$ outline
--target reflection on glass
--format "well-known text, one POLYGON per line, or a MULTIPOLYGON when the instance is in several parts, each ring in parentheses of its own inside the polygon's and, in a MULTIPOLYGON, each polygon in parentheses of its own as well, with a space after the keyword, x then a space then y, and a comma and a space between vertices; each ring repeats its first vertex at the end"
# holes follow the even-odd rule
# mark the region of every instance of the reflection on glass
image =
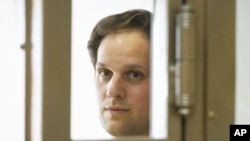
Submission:
POLYGON ((236 54, 236 101, 235 99, 236 104, 235 109, 236 109, 235 122, 237 124, 250 124, 250 113, 249 109, 250 105, 249 101, 250 95, 249 96, 250 90, 249 84, 250 82, 250 74, 249 76, 250 68, 250 63, 249 65, 250 58, 249 54, 250 50, 249 46, 250 42, 249 38, 250 28, 249 29, 250 21, 250 16, 249 18, 250 8, 249 10, 250 1, 246 0, 240 0, 236 1, 236 54))
MULTIPOLYGON (((139 85, 139 80, 147 76, 147 73, 143 67, 136 64, 130 65, 123 68, 130 71, 121 70, 117 71, 116 62, 112 62, 113 66, 112 67, 102 63, 104 61, 100 59, 96 67, 98 71, 95 71, 99 74, 95 74, 94 69, 89 57, 87 49, 87 44, 92 30, 96 23, 102 18, 112 14, 126 11, 130 9, 146 9, 152 12, 153 6, 153 0, 139 0, 135 1, 131 0, 120 0, 118 1, 114 0, 110 0, 104 1, 100 0, 88 1, 74 0, 72 6, 72 13, 72 72, 71 91, 72 99, 71 104, 71 137, 73 140, 94 139, 106 139, 111 137, 107 132, 103 130, 101 123, 99 119, 97 99, 94 88, 94 79, 100 80, 99 86, 109 78, 109 76, 113 76, 112 82, 119 80, 117 76, 119 76, 117 72, 127 72, 122 74, 127 81, 131 82, 135 85, 139 85)), ((113 37, 108 38, 104 41, 107 43, 114 40, 108 40, 110 39, 122 37, 126 37, 127 34, 123 33, 113 37)), ((118 108, 112 105, 107 105, 106 109, 111 109, 118 108)), ((110 88, 110 94, 114 94, 115 88, 110 88)), ((132 35, 138 38, 138 32, 133 32, 132 35)), ((112 50, 112 48, 108 48, 115 52, 120 50, 112 50)), ((130 83, 125 85, 129 87, 130 83)), ((134 40, 134 38, 125 38, 130 39, 134 40)), ((121 56, 114 56, 117 57, 123 57, 121 56)), ((106 55, 110 57, 112 55, 106 55)), ((107 59, 106 57, 101 59, 107 59)), ((112 54, 117 55, 118 53, 112 54)), ((140 82, 144 82, 143 80, 140 82)), ((114 114, 117 112, 113 112, 114 114)))

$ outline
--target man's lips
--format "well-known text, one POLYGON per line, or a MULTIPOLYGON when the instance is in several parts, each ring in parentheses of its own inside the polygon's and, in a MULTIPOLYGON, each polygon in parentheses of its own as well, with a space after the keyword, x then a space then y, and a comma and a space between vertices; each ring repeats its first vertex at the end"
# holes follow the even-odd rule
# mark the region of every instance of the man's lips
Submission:
POLYGON ((116 107, 111 106, 109 107, 104 108, 104 110, 110 112, 112 114, 120 114, 125 113, 130 111, 128 108, 116 107))

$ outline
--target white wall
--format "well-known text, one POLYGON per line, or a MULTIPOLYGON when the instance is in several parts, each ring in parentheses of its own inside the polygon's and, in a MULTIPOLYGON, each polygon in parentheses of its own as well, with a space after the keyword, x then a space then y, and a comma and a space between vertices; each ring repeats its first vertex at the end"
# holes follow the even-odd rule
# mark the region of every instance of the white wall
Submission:
POLYGON ((236 12, 236 107, 235 105, 236 111, 235 120, 236 124, 250 124, 250 93, 250 15, 249 17, 250 11, 250 1, 248 0, 237 0, 236 7, 237 11, 236 12))

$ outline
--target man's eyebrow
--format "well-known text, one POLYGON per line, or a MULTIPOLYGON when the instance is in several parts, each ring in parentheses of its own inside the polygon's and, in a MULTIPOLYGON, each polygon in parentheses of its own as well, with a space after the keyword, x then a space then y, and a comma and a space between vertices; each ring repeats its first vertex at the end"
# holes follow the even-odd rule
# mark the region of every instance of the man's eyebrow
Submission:
POLYGON ((137 64, 130 64, 126 66, 126 68, 131 69, 139 69, 137 68, 142 69, 146 69, 143 65, 137 64))
POLYGON ((95 66, 95 67, 99 66, 97 67, 105 67, 106 65, 102 62, 97 62, 95 66))
POLYGON ((97 62, 96 65, 97 66, 105 66, 105 64, 101 62, 97 62))
MULTIPOLYGON (((130 69, 139 69, 137 68, 142 69, 146 69, 144 70, 148 69, 142 65, 138 64, 129 64, 125 66, 125 68, 130 69)), ((105 63, 101 62, 97 62, 96 64, 96 68, 97 66, 100 67, 106 67, 107 65, 105 63)))

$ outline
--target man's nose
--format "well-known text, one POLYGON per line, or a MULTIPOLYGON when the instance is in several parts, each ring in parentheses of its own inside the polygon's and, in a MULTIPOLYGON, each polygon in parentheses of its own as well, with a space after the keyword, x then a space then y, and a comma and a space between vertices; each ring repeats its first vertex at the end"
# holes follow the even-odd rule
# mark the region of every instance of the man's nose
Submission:
POLYGON ((125 92, 126 94, 122 80, 122 78, 118 76, 113 76, 111 80, 109 81, 107 91, 107 96, 111 98, 119 98, 121 99, 125 97, 125 92))

